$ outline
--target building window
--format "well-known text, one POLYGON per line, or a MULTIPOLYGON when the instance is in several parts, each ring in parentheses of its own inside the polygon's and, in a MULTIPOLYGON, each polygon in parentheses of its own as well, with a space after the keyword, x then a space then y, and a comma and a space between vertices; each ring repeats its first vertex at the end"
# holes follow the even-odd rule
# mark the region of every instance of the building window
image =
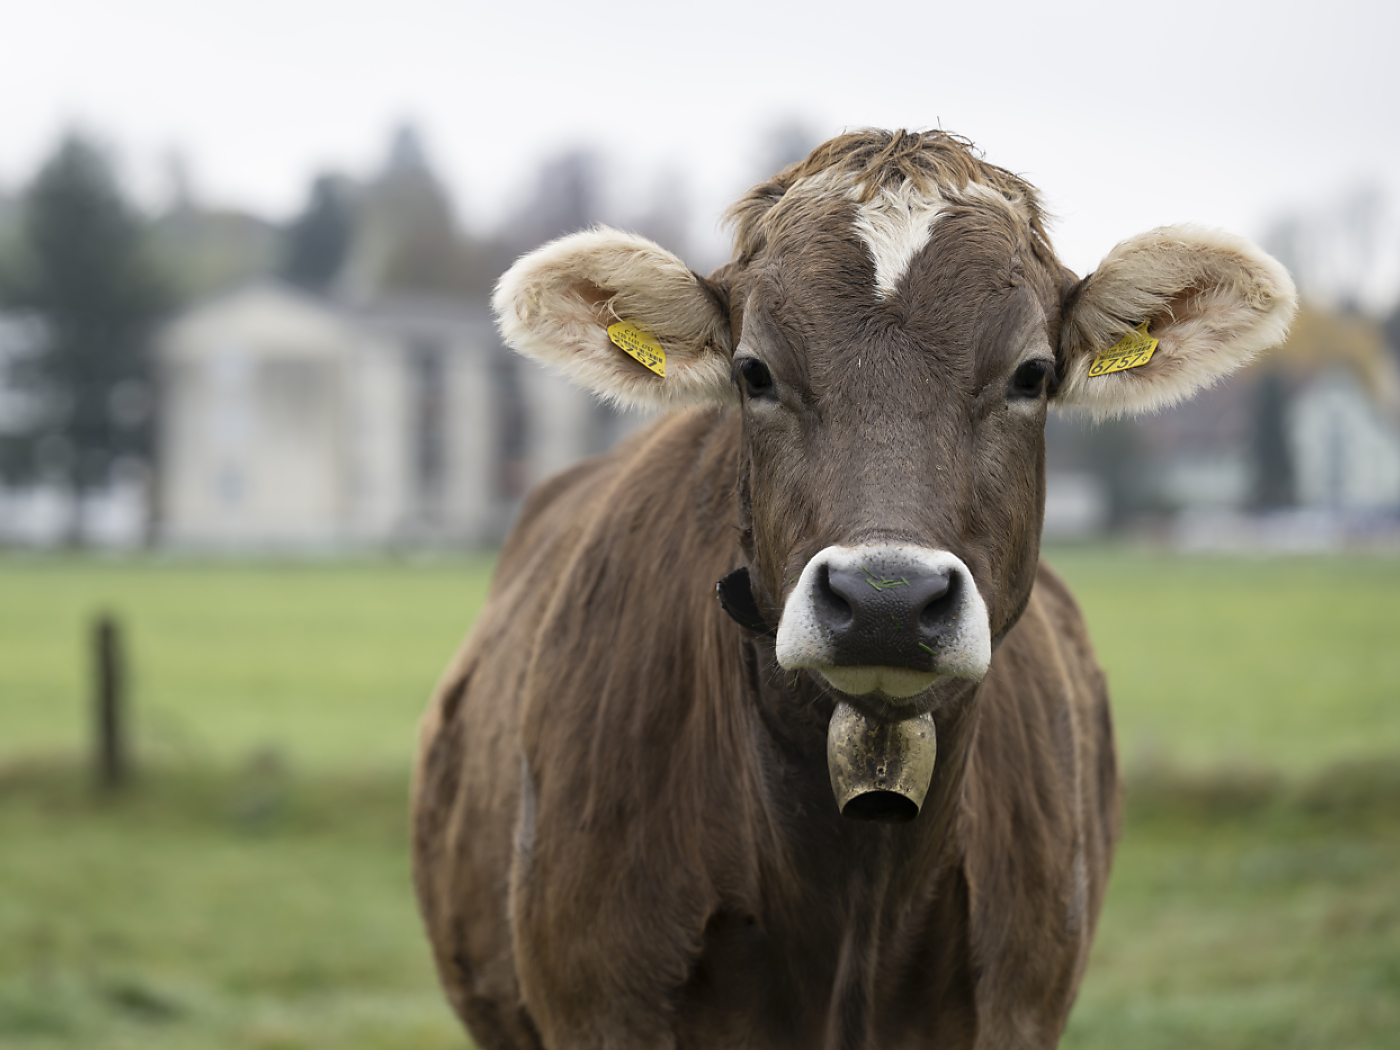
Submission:
POLYGON ((217 477, 217 488, 220 499, 226 507, 235 507, 241 504, 244 496, 245 488, 242 472, 235 467, 226 465, 219 470, 217 477))
POLYGON ((421 341, 411 345, 409 358, 412 406, 413 462, 417 501, 420 512, 425 519, 435 520, 439 518, 446 471, 446 360, 443 348, 435 342, 421 341))
POLYGON ((523 496, 529 484, 528 443, 528 419, 519 370, 519 362, 515 355, 503 351, 496 356, 492 363, 493 391, 492 404, 495 412, 496 474, 495 487, 497 496, 509 501, 523 496))

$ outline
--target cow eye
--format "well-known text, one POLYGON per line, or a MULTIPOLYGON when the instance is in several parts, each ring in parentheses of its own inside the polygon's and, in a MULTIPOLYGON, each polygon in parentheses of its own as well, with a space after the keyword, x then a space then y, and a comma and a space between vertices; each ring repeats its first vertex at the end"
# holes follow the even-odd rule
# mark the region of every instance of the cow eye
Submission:
POLYGON ((1034 359, 1023 363, 1017 369, 1012 378, 1009 391, 1010 397, 1031 399, 1040 397, 1046 385, 1046 381, 1052 372, 1052 364, 1042 359, 1034 359))
POLYGON ((744 357, 735 363, 735 375, 741 379, 748 394, 752 397, 761 397, 771 393, 773 386, 772 376, 767 367, 761 360, 753 357, 744 357))

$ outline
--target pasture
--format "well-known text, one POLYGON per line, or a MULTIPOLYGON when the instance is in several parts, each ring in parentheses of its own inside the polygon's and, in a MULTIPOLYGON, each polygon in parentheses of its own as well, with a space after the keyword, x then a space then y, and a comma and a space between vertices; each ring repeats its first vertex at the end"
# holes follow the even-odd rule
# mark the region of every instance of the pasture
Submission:
MULTIPOLYGON (((466 1047, 437 989, 408 885, 406 793, 415 722, 433 682, 482 601, 491 563, 485 557, 403 562, 245 564, 9 557, 0 561, 0 1047, 279 1050, 466 1047), (86 739, 86 623, 101 608, 121 616, 131 652, 139 781, 123 800, 93 800, 81 764, 86 739)), ((1080 596, 1114 695, 1120 746, 1130 784, 1129 814, 1092 963, 1064 1047, 1388 1047, 1400 1025, 1400 645, 1400 562, 1375 558, 1259 560, 1181 559, 1126 550, 1052 551, 1051 558, 1080 596)))

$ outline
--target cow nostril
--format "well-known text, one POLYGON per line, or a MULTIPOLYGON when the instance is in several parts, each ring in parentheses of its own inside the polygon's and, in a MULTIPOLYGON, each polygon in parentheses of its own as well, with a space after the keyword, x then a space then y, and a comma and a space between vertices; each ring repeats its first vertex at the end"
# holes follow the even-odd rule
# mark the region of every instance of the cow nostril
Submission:
POLYGON ((832 583, 829 566, 822 565, 818 569, 815 580, 814 599, 819 619, 831 627, 839 629, 849 626, 854 621, 854 611, 850 601, 832 583))
POLYGON ((948 621, 957 604, 960 584, 958 575, 949 574, 941 577, 941 582, 928 590, 924 603, 919 610, 919 625, 926 630, 934 630, 948 621))

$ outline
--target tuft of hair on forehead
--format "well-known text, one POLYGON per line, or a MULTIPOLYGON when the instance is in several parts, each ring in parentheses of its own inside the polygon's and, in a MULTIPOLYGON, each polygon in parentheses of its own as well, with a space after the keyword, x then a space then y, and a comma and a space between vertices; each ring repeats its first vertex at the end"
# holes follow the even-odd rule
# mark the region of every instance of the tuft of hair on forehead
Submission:
POLYGON ((985 162, 972 141, 949 132, 866 129, 842 134, 818 146, 809 155, 748 192, 726 212, 725 221, 735 229, 735 258, 748 259, 762 250, 768 239, 768 216, 790 190, 802 184, 849 187, 850 198, 859 204, 869 204, 885 190, 907 183, 923 195, 959 196, 971 185, 995 191, 1027 221, 1036 240, 1048 247, 1044 214, 1037 191, 1031 184, 998 166, 985 162))

